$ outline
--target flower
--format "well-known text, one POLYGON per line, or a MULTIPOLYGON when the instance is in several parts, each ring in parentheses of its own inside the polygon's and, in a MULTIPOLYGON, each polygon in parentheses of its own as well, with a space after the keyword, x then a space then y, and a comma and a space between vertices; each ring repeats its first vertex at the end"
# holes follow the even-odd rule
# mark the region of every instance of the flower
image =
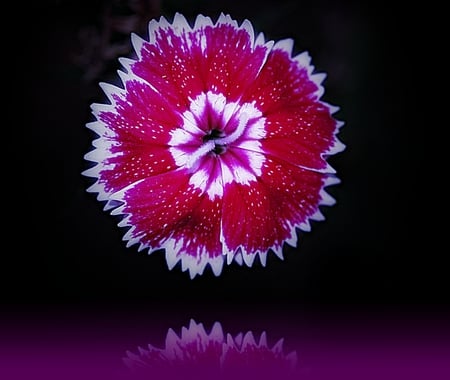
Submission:
POLYGON ((208 17, 198 15, 192 27, 183 15, 176 13, 171 24, 163 17, 149 22, 148 41, 133 33, 131 39, 136 54, 134 58, 118 58, 124 70, 118 71, 123 87, 99 83, 109 100, 109 104, 92 104, 92 111, 96 120, 86 125, 99 136, 93 143, 94 149, 85 155, 85 159, 96 164, 82 173, 97 180, 87 191, 98 194, 97 199, 105 203, 105 209, 122 217, 119 226, 128 228, 124 236, 128 246, 139 244, 138 250, 148 249, 149 254, 164 247, 169 270, 181 261, 181 269, 189 272, 191 278, 203 273, 208 264, 216 276, 221 274, 224 262, 252 266, 257 256, 264 267, 268 252, 272 251, 281 258, 284 244, 297 245, 297 230, 310 231, 310 220, 324 220, 319 206, 332 206, 335 200, 324 191, 325 187, 339 182, 332 167, 327 162, 328 157, 343 150, 345 146, 335 137, 342 123, 331 116, 339 109, 322 101, 324 73, 315 73, 307 52, 292 57, 293 40, 267 41, 262 33, 255 37, 254 29, 248 19, 239 24, 228 15, 221 14, 215 23, 208 17))
POLYGON ((283 339, 281 339, 270 348, 267 341, 267 335, 264 331, 256 341, 252 331, 237 334, 234 338, 230 333, 225 335, 220 322, 215 322, 208 334, 203 325, 191 319, 188 327, 182 327, 181 336, 177 335, 173 329, 168 330, 165 341, 165 347, 161 349, 149 344, 147 348, 138 347, 138 352, 127 351, 123 361, 127 367, 131 369, 134 374, 151 374, 152 378, 177 379, 191 375, 196 379, 251 378, 257 375, 259 379, 288 379, 297 372, 297 354, 295 350, 286 355, 283 350, 283 339))

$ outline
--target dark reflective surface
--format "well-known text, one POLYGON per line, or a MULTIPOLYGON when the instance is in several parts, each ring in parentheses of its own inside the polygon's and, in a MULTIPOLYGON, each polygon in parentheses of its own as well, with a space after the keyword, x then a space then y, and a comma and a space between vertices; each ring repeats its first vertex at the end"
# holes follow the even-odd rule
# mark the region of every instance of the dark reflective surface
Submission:
POLYGON ((450 375, 450 327, 448 322, 450 313, 439 310, 424 312, 412 309, 356 310, 343 309, 301 310, 297 308, 277 308, 272 305, 256 305, 246 308, 211 308, 207 305, 195 305, 196 312, 192 312, 189 307, 160 305, 148 308, 126 306, 122 308, 84 307, 82 311, 75 308, 57 309, 46 308, 24 309, 2 314, 0 326, 0 377, 7 379, 116 379, 277 379, 345 379, 350 380, 411 379, 444 379, 450 375))

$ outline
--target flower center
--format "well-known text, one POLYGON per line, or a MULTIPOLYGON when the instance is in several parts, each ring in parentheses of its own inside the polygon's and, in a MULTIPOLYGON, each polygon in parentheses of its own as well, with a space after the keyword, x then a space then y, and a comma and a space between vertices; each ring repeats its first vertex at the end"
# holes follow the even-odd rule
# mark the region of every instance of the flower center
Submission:
POLYGON ((214 147, 210 153, 215 153, 213 154, 219 155, 223 154, 226 150, 226 145, 221 143, 220 140, 224 137, 224 133, 219 129, 212 129, 210 132, 205 135, 204 135, 202 139, 203 143, 210 141, 214 141, 214 147))
POLYGON ((253 103, 247 103, 227 102, 225 95, 208 92, 199 95, 191 101, 189 109, 183 113, 183 125, 172 131, 169 143, 172 156, 178 166, 186 168, 190 173, 190 183, 195 187, 207 192, 210 198, 223 195, 223 189, 226 184, 233 182, 248 184, 261 175, 261 169, 265 159, 259 140, 265 137, 265 119, 253 103))

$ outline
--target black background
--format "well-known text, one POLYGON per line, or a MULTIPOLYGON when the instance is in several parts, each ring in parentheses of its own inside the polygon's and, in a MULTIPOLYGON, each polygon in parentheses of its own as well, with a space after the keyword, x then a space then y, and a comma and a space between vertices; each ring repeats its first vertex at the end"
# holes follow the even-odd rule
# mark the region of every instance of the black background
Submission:
MULTIPOLYGON (((102 210, 102 206, 86 189, 92 182, 80 173, 90 166, 82 157, 91 149, 92 134, 84 125, 92 119, 90 103, 106 101, 97 82, 115 82, 119 64, 115 58, 103 61, 100 71, 76 61, 86 47, 81 37, 83 30, 101 31, 106 8, 114 15, 132 14, 126 1, 49 1, 26 7, 12 15, 17 19, 18 31, 4 34, 11 45, 4 61, 11 67, 2 73, 10 85, 11 103, 5 103, 12 120, 2 127, 18 133, 17 138, 4 140, 5 151, 10 152, 6 169, 12 169, 4 184, 9 192, 19 196, 17 202, 4 198, 8 226, 5 232, 3 305, 143 305, 200 303, 222 305, 248 304, 287 305, 326 305, 358 307, 362 305, 412 305, 425 309, 448 304, 448 280, 444 263, 447 249, 436 244, 443 224, 437 217, 445 194, 444 175, 434 175, 430 170, 438 164, 437 153, 426 147, 427 135, 440 140, 426 104, 433 91, 426 91, 428 81, 435 83, 432 72, 434 53, 426 49, 427 41, 419 25, 424 18, 423 9, 398 10, 376 2, 324 1, 162 1, 154 15, 165 14, 169 20, 177 10, 192 21, 199 12, 216 19, 221 11, 240 21, 249 18, 257 32, 263 31, 268 39, 295 38, 294 52, 309 51, 316 69, 328 73, 323 100, 342 107, 335 117, 346 122, 339 136, 348 149, 329 160, 343 182, 329 189, 338 204, 323 210, 327 221, 314 223, 311 233, 300 234, 298 248, 286 248, 284 261, 269 255, 267 267, 226 266, 219 278, 208 271, 192 280, 177 267, 169 272, 162 253, 137 252, 136 247, 126 248, 117 219, 102 210), (433 165, 424 164, 431 154, 433 165)), ((117 33, 110 40, 111 44, 129 42, 129 35, 117 33)), ((137 32, 145 37, 145 28, 137 32)))

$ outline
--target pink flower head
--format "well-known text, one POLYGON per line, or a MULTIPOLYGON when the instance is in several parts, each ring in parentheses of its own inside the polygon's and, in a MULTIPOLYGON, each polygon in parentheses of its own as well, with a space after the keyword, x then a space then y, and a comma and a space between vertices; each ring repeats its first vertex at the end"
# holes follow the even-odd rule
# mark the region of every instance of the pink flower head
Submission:
POLYGON ((272 379, 286 379, 297 372, 297 353, 293 351, 287 355, 283 350, 283 339, 279 340, 271 349, 268 344, 266 333, 262 333, 257 341, 250 330, 244 334, 240 333, 234 337, 229 334, 224 335, 221 324, 216 322, 208 334, 203 325, 191 320, 188 327, 183 327, 180 337, 170 328, 166 336, 165 347, 161 349, 149 344, 147 348, 138 347, 138 352, 127 351, 123 361, 135 374, 152 374, 156 378, 173 379, 185 378, 206 379, 228 378, 237 379, 245 378, 272 379), (191 375, 196 377, 185 377, 191 375), (177 375, 184 375, 178 378, 177 375))
POLYGON ((262 33, 255 37, 251 23, 246 20, 240 25, 228 15, 221 14, 215 23, 208 17, 199 15, 192 27, 181 14, 176 14, 171 24, 164 17, 150 22, 148 41, 133 34, 131 39, 136 53, 135 59, 120 58, 124 71, 118 71, 123 87, 100 83, 111 104, 92 104, 92 110, 96 120, 86 125, 99 136, 93 143, 95 148, 84 157, 97 164, 83 173, 97 180, 87 191, 98 193, 98 200, 106 202, 105 209, 123 217, 118 226, 129 228, 124 236, 128 246, 139 244, 139 250, 148 249, 150 253, 164 247, 169 270, 179 262, 183 271, 189 271, 191 278, 204 272, 206 265, 210 266, 215 275, 220 275, 224 264, 235 262, 252 266, 256 256, 264 267, 268 250, 282 258, 283 244, 297 245, 297 230, 310 231, 310 220, 324 220, 319 207, 333 205, 335 200, 324 191, 325 187, 339 182, 326 157, 344 150, 336 135, 341 124, 331 115, 339 109, 322 101, 324 73, 315 73, 307 52, 292 57, 293 40, 266 41, 262 33))

